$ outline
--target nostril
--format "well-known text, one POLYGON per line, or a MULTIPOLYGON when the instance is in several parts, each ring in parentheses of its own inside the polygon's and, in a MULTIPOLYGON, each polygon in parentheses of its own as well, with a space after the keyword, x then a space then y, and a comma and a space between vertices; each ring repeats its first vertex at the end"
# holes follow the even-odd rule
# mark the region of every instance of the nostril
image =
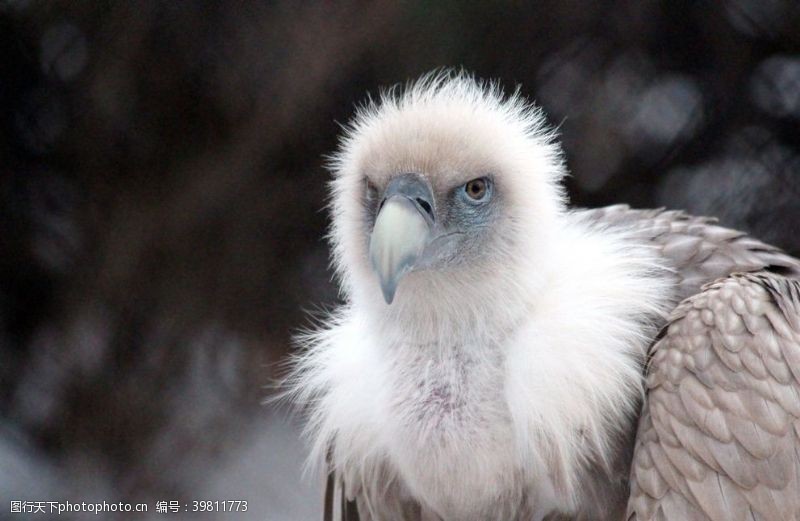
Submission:
POLYGON ((380 211, 384 205, 386 201, 386 198, 383 198, 379 204, 377 211, 380 212, 380 211))
POLYGON ((421 198, 418 197, 414 199, 420 207, 422 207, 425 212, 429 214, 431 218, 433 218, 433 214, 431 205, 425 200, 421 198))

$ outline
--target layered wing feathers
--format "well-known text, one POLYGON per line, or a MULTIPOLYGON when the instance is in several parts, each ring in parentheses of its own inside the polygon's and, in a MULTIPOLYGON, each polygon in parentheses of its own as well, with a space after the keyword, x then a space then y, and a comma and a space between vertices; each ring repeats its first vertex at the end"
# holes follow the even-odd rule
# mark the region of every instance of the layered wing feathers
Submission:
POLYGON ((800 282, 765 272, 755 274, 738 274, 706 286, 702 292, 684 301, 673 313, 663 335, 654 348, 647 379, 648 395, 640 422, 631 477, 631 495, 628 511, 630 520, 800 520, 800 282))

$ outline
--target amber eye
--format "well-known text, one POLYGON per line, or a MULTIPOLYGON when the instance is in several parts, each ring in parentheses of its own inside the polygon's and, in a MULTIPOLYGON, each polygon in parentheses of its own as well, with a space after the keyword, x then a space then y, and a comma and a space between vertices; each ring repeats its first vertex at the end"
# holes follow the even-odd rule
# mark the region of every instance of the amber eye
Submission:
POLYGON ((480 201, 486 196, 487 190, 487 180, 484 178, 478 178, 470 181, 465 184, 464 187, 466 194, 472 199, 476 201, 480 201))

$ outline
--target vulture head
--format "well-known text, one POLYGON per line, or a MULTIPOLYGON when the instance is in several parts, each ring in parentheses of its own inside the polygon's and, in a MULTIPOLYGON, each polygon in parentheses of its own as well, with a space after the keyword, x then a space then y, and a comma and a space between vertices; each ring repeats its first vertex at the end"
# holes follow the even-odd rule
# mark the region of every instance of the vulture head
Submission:
POLYGON ((560 183, 564 171, 558 146, 544 127, 540 112, 515 95, 506 98, 495 85, 482 85, 469 77, 434 75, 416 83, 400 96, 389 90, 380 101, 361 108, 350 126, 334 159, 333 235, 336 264, 347 293, 356 301, 368 303, 378 309, 394 306, 398 313, 440 313, 449 307, 469 310, 473 305, 501 298, 510 288, 534 282, 520 279, 519 273, 537 273, 515 267, 546 259, 556 221, 565 208, 560 183))

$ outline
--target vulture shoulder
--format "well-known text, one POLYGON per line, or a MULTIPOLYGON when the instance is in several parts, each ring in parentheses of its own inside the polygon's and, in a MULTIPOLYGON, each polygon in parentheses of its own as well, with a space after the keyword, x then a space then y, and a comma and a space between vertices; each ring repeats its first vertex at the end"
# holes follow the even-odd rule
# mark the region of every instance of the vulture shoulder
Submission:
POLYGON ((632 209, 625 204, 579 211, 588 218, 604 226, 625 228, 634 239, 652 243, 656 247, 675 277, 675 303, 699 292, 703 285, 734 273, 765 271, 800 279, 800 261, 786 254, 778 248, 764 243, 740 231, 720 226, 715 218, 690 215, 678 210, 652 209, 632 209))
POLYGON ((738 520, 800 520, 800 261, 743 233, 717 225, 716 219, 665 210, 633 210, 624 205, 588 210, 588 215, 607 226, 625 226, 641 239, 651 241, 674 272, 677 306, 652 347, 647 370, 647 396, 639 423, 630 481, 629 520, 738 520))
POLYGON ((647 372, 647 397, 639 424, 631 473, 631 494, 628 506, 628 520, 800 520, 800 282, 767 272, 752 274, 737 274, 704 286, 701 292, 683 301, 673 313, 653 349, 647 372))

